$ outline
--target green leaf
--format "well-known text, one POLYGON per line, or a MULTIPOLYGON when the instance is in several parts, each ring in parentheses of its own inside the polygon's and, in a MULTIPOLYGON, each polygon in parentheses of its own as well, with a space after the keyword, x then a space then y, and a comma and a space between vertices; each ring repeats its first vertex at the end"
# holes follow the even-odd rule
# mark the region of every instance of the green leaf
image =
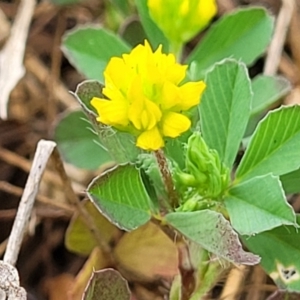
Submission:
POLYGON ((150 199, 143 185, 139 171, 132 165, 126 164, 128 165, 118 166, 108 171, 102 175, 94 179, 88 188, 88 195, 104 215, 113 223, 122 229, 130 231, 146 223, 150 219, 152 207, 150 199))
POLYGON ((232 188, 228 192, 225 198, 225 204, 229 214, 231 223, 234 229, 242 235, 250 235, 262 232, 283 225, 296 225, 296 217, 292 207, 288 203, 285 198, 279 179, 271 174, 267 174, 267 175, 255 177, 232 188))
POLYGON ((298 169, 300 165, 300 157, 299 153, 300 145, 300 106, 286 106, 272 111, 261 121, 255 131, 242 160, 237 170, 236 176, 239 181, 243 180, 244 181, 252 177, 272 173, 275 175, 282 175, 298 169))
POLYGON ((159 199, 167 199, 168 195, 167 195, 164 183, 160 172, 158 166, 157 161, 153 153, 141 153, 138 157, 136 164, 140 170, 143 183, 146 189, 148 194, 152 200, 153 206, 154 204, 158 213, 159 210, 159 199))
POLYGON ((130 293, 127 281, 124 279, 118 271, 111 269, 104 269, 106 270, 94 271, 86 289, 83 296, 83 300, 112 300, 110 299, 119 300, 130 300, 130 293))
POLYGON ((98 81, 92 80, 86 80, 82 82, 76 87, 75 95, 74 93, 74 95, 80 104, 84 111, 88 113, 88 115, 93 113, 96 118, 97 114, 97 113, 95 108, 91 105, 90 101, 91 101, 93 97, 105 98, 106 97, 102 94, 102 90, 104 86, 98 81))
POLYGON ((95 169, 104 164, 113 160, 106 150, 94 141, 97 140, 97 135, 92 131, 92 127, 84 114, 80 111, 75 111, 63 116, 55 127, 54 132, 54 139, 57 143, 60 152, 65 161, 74 165, 80 168, 91 169, 95 169))
MULTIPOLYGON (((280 289, 284 289, 290 291, 300 292, 300 231, 293 226, 282 226, 272 230, 261 233, 252 237, 243 237, 243 241, 250 250, 262 257, 261 265, 275 282, 280 289)), ((297 221, 300 225, 300 217, 297 215, 297 221)))
POLYGON ((169 298, 171 300, 182 300, 182 290, 181 292, 182 284, 182 277, 179 272, 173 279, 172 284, 170 289, 169 298))
POLYGON ((119 0, 110 0, 111 3, 116 6, 121 13, 125 16, 128 16, 130 13, 131 8, 130 5, 129 1, 119 0))
MULTIPOLYGON (((77 212, 72 218, 65 235, 65 244, 68 250, 83 255, 89 255, 98 244, 94 236, 88 227, 82 215, 77 212)), ((93 220, 100 234, 104 241, 108 244, 116 239, 119 234, 119 229, 112 224, 103 216, 101 214, 97 208, 92 202, 88 201, 84 201, 84 207, 87 211, 93 220)))
POLYGON ((251 115, 254 115, 263 111, 278 100, 287 94, 291 89, 291 85, 289 81, 284 78, 280 76, 271 76, 261 75, 254 78, 252 82, 253 96, 251 115))
POLYGON ((280 179, 282 183, 283 188, 286 194, 299 193, 300 193, 300 169, 294 171, 284 175, 280 177, 280 179))
POLYGON ((154 50, 161 44, 163 45, 163 52, 167 53, 169 49, 169 45, 168 41, 162 32, 155 23, 152 19, 149 14, 147 3, 147 0, 135 0, 136 7, 137 7, 140 19, 145 31, 152 46, 154 50))
POLYGON ((251 65, 259 56, 263 54, 271 39, 273 28, 273 17, 270 16, 265 9, 259 8, 251 8, 238 10, 221 18, 221 19, 211 26, 206 35, 187 59, 187 63, 191 64, 190 71, 192 80, 196 80, 204 77, 205 71, 215 63, 228 57, 234 58, 238 60, 241 60, 248 65, 251 65))
POLYGON ((256 77, 252 82, 253 96, 251 116, 249 120, 245 134, 245 137, 252 135, 257 125, 262 118, 265 110, 266 110, 273 104, 287 94, 291 89, 291 85, 289 81, 282 77, 278 76, 270 76, 260 75, 256 77))
POLYGON ((103 73, 106 66, 111 57, 119 56, 130 51, 130 47, 116 35, 100 27, 93 26, 87 27, 85 26, 71 31, 64 36, 62 45, 62 49, 65 55, 71 63, 75 66, 77 70, 90 79, 96 79, 103 83, 104 83, 103 73))
POLYGON ((137 46, 139 44, 144 44, 144 42, 146 38, 146 34, 142 25, 140 21, 136 19, 128 18, 126 22, 124 24, 119 31, 122 38, 129 44, 133 47, 137 46))
POLYGON ((97 133, 101 144, 103 148, 107 150, 112 158, 115 162, 120 163, 134 162, 141 151, 135 146, 135 138, 133 135, 115 130, 109 126, 98 122, 97 119, 97 114, 95 110, 91 105, 90 102, 93 97, 105 98, 102 93, 103 85, 97 81, 87 80, 78 85, 75 95, 76 98, 82 107, 84 111, 93 125, 94 129, 97 133))
POLYGON ((222 214, 209 210, 200 210, 202 211, 186 212, 178 212, 170 213, 165 216, 165 221, 181 233, 192 241, 200 245, 207 250, 218 256, 235 263, 249 265, 253 265, 259 263, 259 257, 250 253, 248 253, 243 250, 237 234, 231 227, 229 222, 224 218, 222 214))
POLYGON ((78 3, 84 1, 82 0, 51 0, 51 2, 57 5, 69 5, 78 3))
POLYGON ((240 143, 245 131, 249 116, 252 97, 251 86, 246 67, 243 63, 228 59, 220 63, 216 64, 212 70, 207 75, 205 80, 207 87, 205 91, 199 107, 200 113, 200 121, 203 137, 209 147, 218 151, 221 160, 230 168, 234 161, 239 148, 240 143))
MULTIPOLYGON (((179 137, 174 139, 175 138, 166 138, 165 146, 164 151, 167 157, 170 161, 174 161, 181 169, 185 169, 185 154, 184 156, 185 151, 185 147, 187 143, 190 136, 192 135, 192 133, 198 129, 194 128, 196 130, 189 130, 184 133, 179 137)), ((197 111, 197 115, 198 114, 198 110, 196 107, 197 111)))

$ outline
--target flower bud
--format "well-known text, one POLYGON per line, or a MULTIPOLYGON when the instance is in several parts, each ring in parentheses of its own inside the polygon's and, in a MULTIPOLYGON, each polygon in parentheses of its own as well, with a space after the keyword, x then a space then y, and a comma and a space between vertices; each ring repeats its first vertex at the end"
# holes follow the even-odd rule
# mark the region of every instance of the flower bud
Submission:
POLYGON ((197 190, 202 196, 209 197, 214 199, 221 195, 222 191, 228 186, 229 182, 229 171, 221 162, 217 151, 209 149, 205 142, 199 133, 195 133, 189 138, 188 142, 186 156, 186 173, 190 174, 194 179, 197 183, 197 190))
POLYGON ((168 39, 173 43, 181 44, 188 41, 207 26, 217 11, 216 0, 148 0, 149 14, 168 39))

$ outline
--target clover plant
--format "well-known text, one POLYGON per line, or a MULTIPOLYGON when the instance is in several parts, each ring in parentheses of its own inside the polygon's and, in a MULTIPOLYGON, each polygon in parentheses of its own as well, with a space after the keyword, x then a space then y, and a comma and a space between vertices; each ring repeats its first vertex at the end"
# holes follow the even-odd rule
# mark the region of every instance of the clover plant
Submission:
MULTIPOLYGON (((67 161, 84 168, 96 169, 110 162, 110 166, 89 184, 87 191, 88 197, 105 218, 100 225, 117 227, 128 232, 124 238, 140 243, 145 236, 139 232, 154 231, 156 236, 167 235, 175 256, 170 256, 175 264, 172 274, 169 299, 200 299, 211 289, 225 269, 232 264, 256 265, 260 263, 280 288, 300 292, 300 247, 299 218, 287 200, 287 194, 300 192, 299 170, 300 166, 300 106, 280 106, 273 110, 267 109, 290 90, 290 84, 282 77, 261 75, 250 79, 247 68, 265 53, 273 32, 273 17, 263 8, 240 9, 221 17, 208 28, 200 42, 190 51, 184 51, 186 43, 210 23, 217 10, 215 1, 175 0, 168 6, 157 0, 136 0, 136 6, 145 34, 138 44, 131 45, 121 37, 104 28, 93 26, 80 27, 65 35, 62 48, 69 61, 89 79, 81 83, 74 94, 81 106, 83 112, 74 112, 64 117, 56 128, 55 135, 61 151, 67 161), (193 287, 183 286, 187 282, 178 255, 182 243, 187 248, 193 267, 193 287)), ((73 223, 67 234, 66 240, 69 248, 87 254, 96 246, 92 236, 86 234, 77 245, 73 240, 76 231, 73 223)), ((118 247, 112 253, 122 261, 122 251, 118 247)), ((121 299, 130 299, 126 289, 121 299)), ((158 243, 153 253, 161 253, 158 243)), ((111 236, 115 235, 112 229, 107 229, 111 236)))

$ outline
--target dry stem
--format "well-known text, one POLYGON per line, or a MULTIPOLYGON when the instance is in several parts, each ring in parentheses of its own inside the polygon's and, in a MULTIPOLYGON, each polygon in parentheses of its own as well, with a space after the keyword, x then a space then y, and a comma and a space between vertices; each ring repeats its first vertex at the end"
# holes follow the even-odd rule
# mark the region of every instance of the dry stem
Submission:
POLYGON ((10 36, 0 54, 0 88, 1 92, 0 105, 0 117, 6 120, 7 116, 7 106, 10 94, 12 90, 25 73, 25 69, 23 63, 25 49, 28 32, 32 16, 35 6, 35 0, 23 0, 20 4, 18 12, 14 23, 12 27, 10 36))
POLYGON ((16 263, 19 252, 25 231, 26 231, 36 195, 38 191, 40 181, 48 160, 56 144, 50 141, 41 140, 38 144, 37 148, 27 182, 21 199, 16 217, 13 226, 8 242, 6 251, 4 257, 4 262, 13 265, 16 263))
POLYGON ((267 56, 264 68, 264 75, 274 75, 277 71, 280 61, 284 44, 291 19, 294 8, 295 2, 294 0, 282 0, 282 6, 277 19, 274 35, 268 50, 267 56))
POLYGON ((54 161, 55 167, 59 174, 63 183, 64 183, 65 191, 66 196, 71 204, 75 206, 77 210, 82 216, 88 227, 94 236, 99 246, 100 246, 104 253, 110 255, 111 253, 111 249, 107 242, 103 239, 98 230, 93 219, 88 212, 83 206, 74 191, 72 187, 71 182, 65 171, 60 155, 57 149, 54 149, 52 157, 54 161))

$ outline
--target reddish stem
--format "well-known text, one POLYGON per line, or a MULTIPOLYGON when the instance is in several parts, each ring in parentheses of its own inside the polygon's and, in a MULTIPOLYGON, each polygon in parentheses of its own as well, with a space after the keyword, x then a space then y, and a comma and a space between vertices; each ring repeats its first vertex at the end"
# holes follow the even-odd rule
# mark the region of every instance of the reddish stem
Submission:
POLYGON ((156 157, 160 172, 162 176, 166 190, 168 194, 169 200, 169 204, 170 204, 172 208, 174 208, 178 207, 179 203, 178 202, 178 198, 174 185, 170 170, 169 169, 168 164, 166 158, 162 149, 160 149, 154 152, 156 157))

